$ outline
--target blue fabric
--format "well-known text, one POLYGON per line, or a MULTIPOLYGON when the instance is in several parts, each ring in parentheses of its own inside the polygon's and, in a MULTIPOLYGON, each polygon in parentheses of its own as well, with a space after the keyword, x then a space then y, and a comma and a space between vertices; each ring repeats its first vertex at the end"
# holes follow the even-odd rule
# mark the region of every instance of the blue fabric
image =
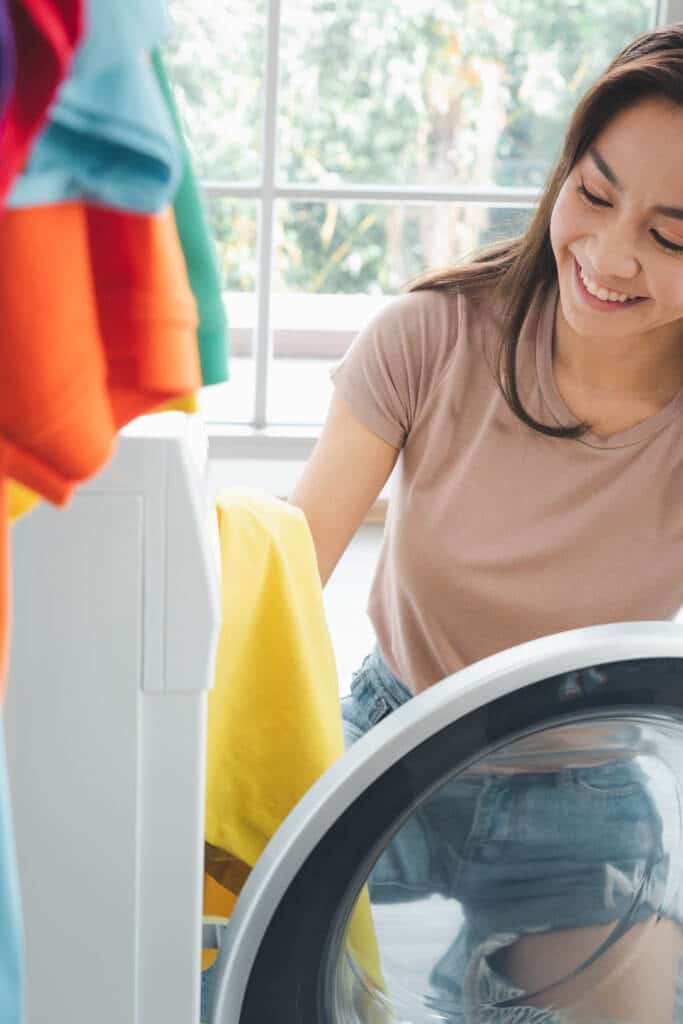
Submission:
POLYGON ((18 887, 10 809, 9 791, 7 781, 4 736, 0 719, 0 1021, 4 1024, 21 1024, 23 1017, 23 958, 18 887))
POLYGON ((217 961, 209 967, 202 971, 200 982, 200 1024, 208 1024, 214 997, 214 992, 217 980, 217 961))
POLYGON ((81 200, 139 213, 157 213, 172 201, 179 183, 184 158, 151 65, 149 52, 165 38, 170 24, 163 0, 115 0, 89 0, 86 11, 88 27, 70 75, 66 79, 50 112, 48 124, 34 144, 28 164, 12 189, 7 205, 16 208, 74 200, 81 200))

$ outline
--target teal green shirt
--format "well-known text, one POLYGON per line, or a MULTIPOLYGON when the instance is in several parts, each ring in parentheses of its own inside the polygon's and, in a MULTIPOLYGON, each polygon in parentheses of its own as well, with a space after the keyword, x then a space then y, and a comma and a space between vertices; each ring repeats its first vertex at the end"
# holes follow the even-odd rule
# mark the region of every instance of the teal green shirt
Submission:
POLYGON ((176 130, 184 155, 183 173, 174 203, 174 210, 177 228, 185 259, 190 284, 197 303, 199 318, 198 339, 203 385, 210 385, 228 380, 228 324, 222 298, 219 274, 215 251, 199 189, 192 167, 190 154, 185 142, 178 112, 160 52, 156 49, 152 55, 153 64, 162 93, 176 130))

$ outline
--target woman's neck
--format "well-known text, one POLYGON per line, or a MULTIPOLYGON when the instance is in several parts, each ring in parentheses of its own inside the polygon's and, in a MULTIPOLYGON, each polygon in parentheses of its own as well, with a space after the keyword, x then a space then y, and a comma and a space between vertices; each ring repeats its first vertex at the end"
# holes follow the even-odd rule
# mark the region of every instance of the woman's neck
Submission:
POLYGON ((565 318, 558 302, 553 341, 553 367, 555 375, 591 399, 603 398, 608 401, 640 402, 662 408, 683 388, 683 341, 679 324, 667 325, 670 329, 657 336, 624 337, 606 340, 590 338, 577 334, 565 318))

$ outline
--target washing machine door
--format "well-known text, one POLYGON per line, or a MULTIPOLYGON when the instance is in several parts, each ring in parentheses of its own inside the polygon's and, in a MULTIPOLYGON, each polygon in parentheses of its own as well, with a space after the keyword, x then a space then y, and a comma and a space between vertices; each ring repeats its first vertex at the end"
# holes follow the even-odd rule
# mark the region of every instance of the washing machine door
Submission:
POLYGON ((649 1024, 680 1020, 676 988, 681 941, 681 811, 683 791, 683 627, 675 622, 614 624, 571 631, 524 644, 466 668, 395 711, 348 750, 300 801, 262 855, 240 896, 219 955, 211 1024, 432 1024, 445 1021, 485 1024, 593 1024, 597 1021, 649 1024))

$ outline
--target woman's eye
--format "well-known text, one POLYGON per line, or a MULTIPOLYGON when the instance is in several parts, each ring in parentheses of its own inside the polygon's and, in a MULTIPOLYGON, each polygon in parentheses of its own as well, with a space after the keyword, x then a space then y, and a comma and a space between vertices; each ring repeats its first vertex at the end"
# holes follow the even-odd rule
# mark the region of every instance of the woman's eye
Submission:
POLYGON ((658 243, 671 252, 679 253, 683 253, 683 246, 674 243, 661 236, 658 231, 652 228, 651 233, 658 243))
MULTIPOLYGON (((587 202, 596 207, 611 207, 611 203, 597 196, 588 190, 583 181, 577 188, 577 191, 587 202)), ((679 245, 670 241, 663 236, 655 229, 651 229, 651 234, 658 244, 670 252, 678 254, 683 254, 683 245, 679 245)))
POLYGON ((608 207, 612 205, 609 202, 596 196, 587 189, 583 182, 578 186, 577 191, 592 205, 602 207, 608 207))

